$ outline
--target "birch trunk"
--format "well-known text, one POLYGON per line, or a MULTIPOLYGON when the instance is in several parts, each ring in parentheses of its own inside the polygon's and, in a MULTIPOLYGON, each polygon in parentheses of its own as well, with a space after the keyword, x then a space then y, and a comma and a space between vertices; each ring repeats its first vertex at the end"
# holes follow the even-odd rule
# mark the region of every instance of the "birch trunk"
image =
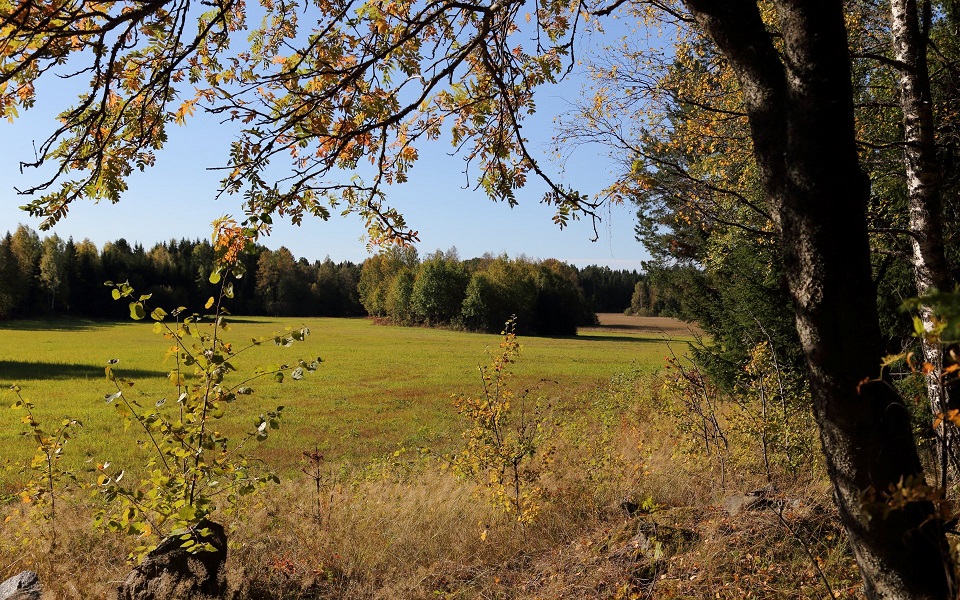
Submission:
MULTIPOLYGON (((904 157, 914 279, 918 294, 922 296, 936 289, 950 290, 950 277, 944 250, 941 220, 942 209, 940 172, 936 152, 932 99, 926 52, 925 28, 921 29, 917 0, 891 0, 891 28, 894 57, 898 64, 905 141, 904 157)), ((942 365, 941 347, 924 339, 921 343, 924 360, 934 366, 934 370, 925 376, 930 407, 933 415, 946 413, 949 407, 939 376, 942 365)), ((948 420, 943 420, 938 432, 941 485, 945 487, 957 474, 957 452, 960 448, 960 429, 948 420)), ((930 307, 922 305, 920 314, 925 330, 930 331, 934 326, 933 313, 930 307)), ((929 5, 925 5, 925 13, 929 11, 929 5)))

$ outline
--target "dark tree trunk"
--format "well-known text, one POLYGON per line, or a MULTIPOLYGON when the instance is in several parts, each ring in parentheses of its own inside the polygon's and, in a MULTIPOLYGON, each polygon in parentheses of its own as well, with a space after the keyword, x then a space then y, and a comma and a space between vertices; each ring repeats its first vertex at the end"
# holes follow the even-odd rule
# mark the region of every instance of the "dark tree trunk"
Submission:
POLYGON ((884 382, 860 383, 878 376, 883 351, 870 265, 866 221, 869 182, 859 164, 855 143, 850 64, 841 1, 776 1, 783 41, 783 55, 775 49, 755 2, 746 0, 685 0, 692 13, 730 61, 740 81, 749 118, 756 157, 779 230, 789 286, 793 298, 797 327, 805 354, 815 413, 839 511, 870 598, 947 598, 953 591, 953 574, 941 521, 931 501, 921 500, 886 514, 864 503, 873 494, 882 502, 886 491, 924 480, 912 435, 908 415, 900 397, 884 382))

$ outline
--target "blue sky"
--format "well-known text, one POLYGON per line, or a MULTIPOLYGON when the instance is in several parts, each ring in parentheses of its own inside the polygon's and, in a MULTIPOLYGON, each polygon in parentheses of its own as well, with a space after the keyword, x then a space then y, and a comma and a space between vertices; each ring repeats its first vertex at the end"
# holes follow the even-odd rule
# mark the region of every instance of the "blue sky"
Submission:
MULTIPOLYGON (((420 158, 407 183, 387 189, 388 201, 404 214, 410 227, 420 232, 420 254, 456 246, 463 259, 489 252, 540 258, 556 258, 579 265, 600 264, 615 268, 638 269, 647 255, 633 236, 634 210, 629 205, 605 208, 597 242, 590 242, 593 232, 589 221, 574 222, 563 231, 551 222, 553 208, 539 204, 544 188, 534 177, 518 195, 520 206, 513 208, 492 202, 483 193, 470 190, 461 156, 450 156, 450 145, 441 141, 419 146, 420 158)), ((90 239, 99 246, 121 237, 150 246, 161 240, 209 237, 211 220, 225 214, 243 217, 239 196, 215 199, 220 175, 208 169, 225 164, 231 133, 212 119, 199 115, 182 127, 171 126, 169 143, 158 153, 156 166, 131 177, 128 190, 119 204, 79 202, 72 205, 69 216, 52 231, 64 238, 90 239)), ((40 144, 54 126, 53 115, 70 105, 75 93, 61 81, 43 80, 37 84, 38 104, 13 123, 0 122, 0 234, 23 223, 37 229, 39 222, 17 208, 29 199, 13 191, 41 181, 41 173, 35 170, 19 171, 19 161, 33 157, 32 143, 40 144)), ((334 216, 328 222, 307 218, 299 228, 278 220, 272 236, 261 241, 271 249, 284 245, 296 255, 312 260, 325 258, 358 262, 370 255, 362 238, 365 229, 359 218, 334 216)), ((608 183, 615 166, 602 147, 579 148, 563 166, 544 157, 546 170, 585 194, 595 194, 608 183)), ((584 84, 584 77, 576 75, 559 86, 540 90, 537 115, 523 127, 534 147, 547 157, 547 145, 553 134, 553 117, 569 108, 584 84)))

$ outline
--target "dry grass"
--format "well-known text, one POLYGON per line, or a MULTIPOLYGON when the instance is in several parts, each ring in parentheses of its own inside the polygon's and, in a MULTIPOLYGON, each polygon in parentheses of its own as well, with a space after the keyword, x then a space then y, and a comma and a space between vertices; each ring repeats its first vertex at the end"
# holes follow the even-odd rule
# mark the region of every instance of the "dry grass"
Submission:
MULTIPOLYGON (((655 379, 637 374, 575 398, 554 398, 549 454, 540 465, 546 498, 539 520, 524 529, 493 509, 472 483, 456 479, 435 456, 412 451, 355 466, 321 465, 321 494, 310 477, 292 477, 243 506, 238 514, 218 518, 228 526, 232 546, 227 566, 232 595, 236 600, 331 598, 369 599, 502 598, 556 599, 723 598, 826 598, 827 591, 810 553, 836 593, 857 598, 859 583, 822 478, 814 466, 804 480, 780 475, 774 507, 731 516, 721 507, 726 496, 763 486, 755 449, 742 448, 720 476, 717 457, 697 456, 654 400, 655 379), (654 539, 640 534, 656 530, 654 539)), ((38 570, 51 598, 106 598, 128 568, 122 559, 130 542, 90 530, 89 517, 94 507, 84 494, 74 493, 57 522, 59 545, 51 551, 49 540, 21 545, 20 540, 49 534, 48 525, 5 507, 11 517, 0 529, 0 578, 27 568, 38 570)))
POLYGON ((633 334, 659 336, 667 339, 686 338, 703 335, 702 331, 695 325, 667 317, 650 317, 631 315, 627 315, 620 313, 598 313, 599 326, 593 327, 586 327, 580 328, 579 332, 598 331, 616 331, 633 334))

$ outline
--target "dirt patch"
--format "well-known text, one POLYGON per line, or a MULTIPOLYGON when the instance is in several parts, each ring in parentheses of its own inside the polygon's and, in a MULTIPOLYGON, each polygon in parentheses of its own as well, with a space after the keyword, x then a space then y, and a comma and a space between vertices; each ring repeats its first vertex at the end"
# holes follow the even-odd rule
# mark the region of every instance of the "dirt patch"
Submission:
POLYGON ((599 326, 579 328, 583 331, 604 331, 652 335, 663 335, 669 337, 696 335, 704 334, 696 325, 666 317, 651 317, 631 316, 618 313, 598 313, 599 326))

